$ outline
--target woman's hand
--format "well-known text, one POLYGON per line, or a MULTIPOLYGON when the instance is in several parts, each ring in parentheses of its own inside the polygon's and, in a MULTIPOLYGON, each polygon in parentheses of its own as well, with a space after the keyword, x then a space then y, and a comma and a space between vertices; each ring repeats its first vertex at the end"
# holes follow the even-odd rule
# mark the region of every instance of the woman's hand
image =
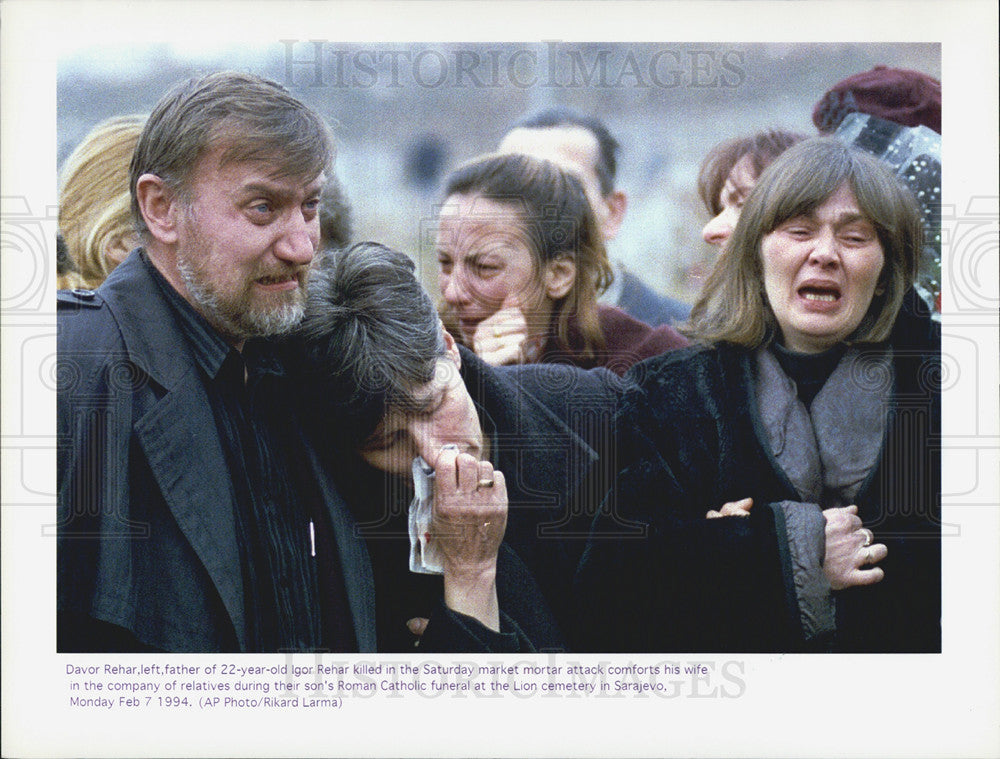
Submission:
POLYGON ((440 552, 444 569, 444 601, 449 608, 477 619, 486 626, 499 632, 499 611, 496 588, 496 568, 498 551, 505 531, 508 502, 503 473, 494 470, 490 463, 453 449, 443 449, 435 463, 435 476, 431 538, 440 552))
POLYGON ((728 502, 722 506, 720 510, 709 510, 706 514, 706 518, 711 519, 730 516, 747 517, 753 504, 753 499, 748 497, 735 502, 728 502))
POLYGON ((881 568, 873 566, 865 570, 861 567, 876 564, 885 558, 888 552, 886 545, 872 543, 873 533, 863 526, 857 514, 857 505, 842 508, 834 508, 823 511, 826 522, 825 534, 826 544, 823 567, 832 589, 839 590, 854 586, 875 584, 883 579, 884 573, 881 568))
POLYGON ((478 324, 473 339, 473 349, 482 360, 491 365, 504 365, 530 363, 536 360, 539 354, 537 341, 530 339, 527 322, 520 307, 513 305, 502 308, 478 324))

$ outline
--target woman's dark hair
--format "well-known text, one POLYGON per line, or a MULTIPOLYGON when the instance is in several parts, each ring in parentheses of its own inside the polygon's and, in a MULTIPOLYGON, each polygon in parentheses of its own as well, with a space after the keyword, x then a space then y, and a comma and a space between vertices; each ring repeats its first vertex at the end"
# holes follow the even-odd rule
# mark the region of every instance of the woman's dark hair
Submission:
POLYGON ((541 277, 545 264, 565 255, 571 256, 575 264, 575 280, 567 295, 552 304, 553 331, 563 350, 569 350, 569 328, 571 317, 575 319, 583 339, 582 357, 588 358, 605 345, 597 317, 597 297, 610 283, 613 276, 599 226, 582 184, 575 176, 549 161, 521 154, 491 154, 474 160, 458 168, 446 180, 444 198, 456 195, 479 197, 507 205, 519 216, 535 265, 536 277, 541 277))
POLYGON ((805 139, 805 135, 778 129, 771 129, 747 136, 728 140, 715 146, 704 159, 699 172, 698 183, 698 191, 703 203, 713 217, 721 212, 720 196, 727 179, 738 162, 745 157, 749 159, 751 168, 755 177, 759 177, 766 167, 791 146, 805 139))
POLYGON ((850 147, 834 138, 815 138, 800 143, 783 153, 761 175, 742 210, 736 226, 694 306, 686 333, 698 340, 708 342, 724 341, 756 349, 778 328, 764 291, 761 246, 763 238, 787 220, 813 212, 846 183, 850 188, 864 217, 874 226, 883 250, 884 261, 879 288, 863 320, 848 340, 852 342, 881 342, 888 338, 905 294, 915 277, 917 256, 922 246, 923 228, 919 207, 913 195, 881 160, 850 147))
POLYGON ((434 303, 415 276, 415 265, 406 255, 377 243, 361 242, 345 251, 330 251, 315 266, 309 281, 306 314, 296 336, 300 382, 317 416, 327 424, 336 423, 341 429, 333 431, 338 439, 356 447, 372 434, 390 406, 406 407, 415 403, 413 392, 433 379, 439 357, 446 353, 444 335, 434 303))

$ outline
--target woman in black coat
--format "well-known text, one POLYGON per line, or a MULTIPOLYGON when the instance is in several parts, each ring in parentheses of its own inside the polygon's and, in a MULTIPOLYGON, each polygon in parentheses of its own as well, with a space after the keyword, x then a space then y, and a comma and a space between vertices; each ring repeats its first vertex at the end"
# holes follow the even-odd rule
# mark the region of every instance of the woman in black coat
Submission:
POLYGON ((940 651, 940 498, 938 361, 940 333, 925 314, 914 313, 911 285, 923 233, 916 201, 882 164, 833 140, 808 140, 788 150, 761 175, 691 317, 691 333, 700 344, 636 365, 617 421, 619 477, 595 524, 577 576, 577 590, 588 625, 579 646, 593 650, 757 651, 940 651))
POLYGON ((557 619, 566 606, 583 541, 569 534, 581 528, 568 510, 568 495, 600 456, 598 450, 619 395, 620 379, 605 370, 584 371, 562 366, 491 367, 458 345, 443 327, 432 302, 416 278, 413 264, 405 255, 369 242, 329 256, 312 274, 297 364, 299 389, 324 432, 326 460, 334 467, 339 489, 352 507, 372 562, 378 651, 493 652, 563 651, 566 646, 557 619))

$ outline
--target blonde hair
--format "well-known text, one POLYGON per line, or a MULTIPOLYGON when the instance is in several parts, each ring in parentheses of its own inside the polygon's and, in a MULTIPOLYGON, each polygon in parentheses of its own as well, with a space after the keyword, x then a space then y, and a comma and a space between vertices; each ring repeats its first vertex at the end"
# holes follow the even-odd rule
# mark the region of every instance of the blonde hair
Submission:
POLYGON ((98 125, 88 134, 67 159, 60 174, 59 193, 59 229, 65 241, 69 260, 78 270, 68 279, 74 286, 97 287, 119 263, 107 253, 135 233, 130 208, 129 181, 129 165, 145 121, 145 117, 132 115, 113 118, 98 125))

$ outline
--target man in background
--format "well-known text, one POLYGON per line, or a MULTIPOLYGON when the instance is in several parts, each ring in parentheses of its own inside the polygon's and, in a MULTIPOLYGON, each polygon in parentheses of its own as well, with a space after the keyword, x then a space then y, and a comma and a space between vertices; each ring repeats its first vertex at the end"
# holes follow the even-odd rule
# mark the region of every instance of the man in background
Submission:
MULTIPOLYGON (((606 244, 615 238, 624 220, 628 205, 628 197, 624 191, 615 187, 618 143, 599 119, 557 106, 523 118, 501 140, 498 151, 502 153, 524 153, 551 161, 576 174, 583 184, 597 216, 606 244)), ((615 280, 601 299, 604 303, 618 307, 633 317, 654 326, 679 323, 687 319, 691 306, 655 292, 619 262, 614 262, 615 280)))

